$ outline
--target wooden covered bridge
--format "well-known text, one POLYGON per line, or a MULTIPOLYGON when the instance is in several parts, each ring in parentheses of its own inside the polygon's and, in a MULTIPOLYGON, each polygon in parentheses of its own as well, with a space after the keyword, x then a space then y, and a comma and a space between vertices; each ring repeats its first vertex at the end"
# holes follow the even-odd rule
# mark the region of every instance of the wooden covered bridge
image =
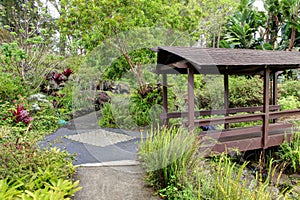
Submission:
POLYGON ((211 151, 222 152, 232 148, 237 148, 242 151, 267 148, 280 145, 285 139, 289 139, 291 135, 292 124, 280 122, 279 118, 300 114, 300 109, 281 111, 277 101, 278 97, 277 86, 277 77, 279 72, 284 70, 300 68, 300 52, 269 51, 238 49, 207 49, 191 47, 159 47, 154 50, 158 52, 156 73, 162 74, 163 80, 163 99, 164 113, 160 115, 166 126, 170 118, 187 118, 185 125, 191 130, 198 126, 202 126, 224 124, 224 129, 205 132, 199 135, 202 141, 206 138, 214 138, 217 142, 211 145, 211 151), (228 75, 262 75, 264 80, 263 95, 263 105, 256 107, 229 108, 229 96, 228 75), (194 74, 220 74, 224 76, 224 109, 216 110, 207 110, 195 111, 194 96, 194 78, 194 74), (188 104, 188 112, 168 112, 168 94, 167 90, 168 80, 168 74, 187 74, 188 104), (261 121, 263 125, 241 128, 229 128, 229 123, 250 122, 253 121, 261 121), (198 118, 202 116, 212 116, 217 115, 220 117, 198 118))

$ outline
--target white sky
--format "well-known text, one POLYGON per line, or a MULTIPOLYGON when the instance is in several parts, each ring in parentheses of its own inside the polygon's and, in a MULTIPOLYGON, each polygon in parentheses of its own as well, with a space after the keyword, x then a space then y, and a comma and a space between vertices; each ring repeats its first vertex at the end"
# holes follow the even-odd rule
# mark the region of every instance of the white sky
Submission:
POLYGON ((264 6, 262 5, 264 5, 262 0, 256 0, 254 4, 253 5, 258 8, 259 11, 265 11, 264 6))

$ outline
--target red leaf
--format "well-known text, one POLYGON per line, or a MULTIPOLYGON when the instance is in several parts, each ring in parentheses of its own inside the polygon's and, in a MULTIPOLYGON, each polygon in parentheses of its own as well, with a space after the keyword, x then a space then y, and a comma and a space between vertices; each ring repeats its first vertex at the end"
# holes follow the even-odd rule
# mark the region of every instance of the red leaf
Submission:
POLYGON ((73 75, 73 71, 69 68, 67 68, 63 71, 63 75, 64 75, 68 78, 72 73, 73 75))

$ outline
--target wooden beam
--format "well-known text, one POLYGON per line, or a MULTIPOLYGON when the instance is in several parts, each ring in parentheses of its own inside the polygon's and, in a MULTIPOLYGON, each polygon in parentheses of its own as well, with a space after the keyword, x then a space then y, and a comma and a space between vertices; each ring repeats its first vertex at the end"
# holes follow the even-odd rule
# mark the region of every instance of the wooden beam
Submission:
POLYGON ((265 70, 264 71, 264 85, 263 108, 263 114, 264 112, 263 121, 263 130, 262 141, 262 145, 263 149, 269 148, 268 147, 268 141, 269 123, 269 110, 270 102, 269 104, 270 96, 270 71, 269 67, 266 66, 265 70))
POLYGON ((200 119, 194 120, 194 124, 198 126, 214 125, 218 124, 231 123, 238 123, 243 122, 256 121, 263 120, 263 119, 265 115, 262 113, 259 113, 255 114, 247 114, 241 115, 229 116, 218 118, 214 118, 200 119))
MULTIPOLYGON (((228 74, 224 74, 224 109, 227 111, 229 107, 229 79, 228 74)), ((227 123, 225 123, 224 126, 225 129, 229 129, 229 124, 227 123)), ((226 111, 225 116, 228 116, 228 112, 227 113, 226 111)))
POLYGON ((192 131, 194 128, 194 69, 192 65, 189 65, 188 72, 188 126, 190 131, 192 131))
POLYGON ((209 131, 202 133, 199 135, 199 139, 206 138, 212 138, 220 140, 223 139, 237 137, 243 137, 248 134, 255 133, 261 133, 262 131, 262 127, 260 126, 254 126, 252 127, 238 128, 226 130, 219 130, 209 131))
MULTIPOLYGON (((163 102, 164 114, 167 114, 168 112, 168 99, 167 84, 167 75, 165 74, 162 75, 163 81, 163 102)), ((168 118, 165 118, 164 121, 164 125, 167 126, 168 126, 168 118)))
POLYGON ((288 142, 289 142, 292 135, 291 131, 287 130, 283 132, 282 133, 277 135, 273 135, 269 136, 268 141, 269 148, 270 147, 274 146, 278 146, 280 145, 286 140, 288 142))
POLYGON ((261 147, 260 140, 262 139, 258 138, 250 138, 248 139, 233 141, 218 143, 212 148, 212 151, 218 152, 220 153, 225 152, 229 152, 233 150, 234 149, 239 149, 239 151, 245 151, 249 150, 260 149, 261 147))
POLYGON ((286 110, 273 112, 269 113, 270 119, 276 119, 282 117, 288 116, 292 116, 299 115, 300 113, 300 109, 295 109, 297 110, 286 110))

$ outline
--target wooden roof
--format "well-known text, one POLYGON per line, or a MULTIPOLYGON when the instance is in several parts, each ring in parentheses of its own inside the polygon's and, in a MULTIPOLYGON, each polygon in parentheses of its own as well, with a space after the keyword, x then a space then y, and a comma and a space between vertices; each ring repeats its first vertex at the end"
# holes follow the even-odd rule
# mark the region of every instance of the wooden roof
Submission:
POLYGON ((261 50, 239 49, 204 48, 188 47, 158 47, 157 49, 158 53, 157 66, 156 72, 160 74, 183 73, 187 73, 188 66, 191 65, 196 69, 194 73, 209 74, 222 74, 226 73, 231 74, 261 74, 266 66, 270 67, 271 71, 280 71, 288 69, 300 68, 300 52, 273 51, 261 50))

